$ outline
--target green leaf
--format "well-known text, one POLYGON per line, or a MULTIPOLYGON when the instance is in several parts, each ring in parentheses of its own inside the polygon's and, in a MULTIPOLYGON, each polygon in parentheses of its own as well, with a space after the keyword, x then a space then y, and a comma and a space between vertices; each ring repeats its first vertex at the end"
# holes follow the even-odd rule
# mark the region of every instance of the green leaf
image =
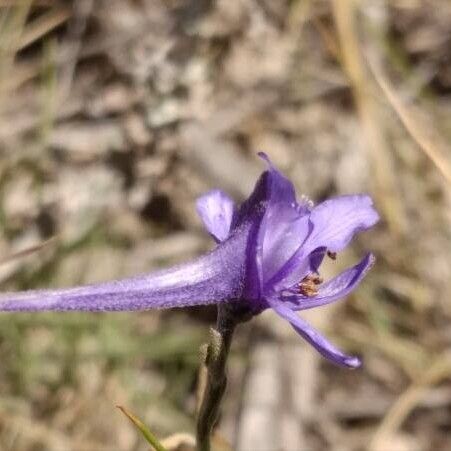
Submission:
POLYGON ((161 444, 155 436, 147 427, 142 421, 130 412, 123 406, 116 406, 123 414, 127 416, 132 423, 137 427, 145 438, 148 443, 152 446, 155 451, 167 451, 161 444))

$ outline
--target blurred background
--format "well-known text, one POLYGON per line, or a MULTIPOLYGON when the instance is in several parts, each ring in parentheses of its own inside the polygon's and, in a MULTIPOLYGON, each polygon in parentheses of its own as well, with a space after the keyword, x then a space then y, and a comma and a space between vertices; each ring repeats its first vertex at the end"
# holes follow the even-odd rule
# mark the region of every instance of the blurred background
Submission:
MULTIPOLYGON (((346 450, 399 451, 451 450, 451 213, 451 144, 451 3, 447 0, 377 0, 373 1, 253 0, 0 0, 0 290, 65 286, 117 278, 151 270, 196 256, 213 246, 195 213, 195 197, 214 186, 226 190, 239 201, 246 197, 264 166, 255 154, 262 149, 295 184, 297 191, 319 201, 334 194, 370 192, 384 220, 372 231, 366 233, 324 270, 331 277, 371 248, 379 260, 360 288, 342 303, 304 315, 343 348, 363 356, 365 365, 355 372, 337 368, 320 358, 284 323, 269 312, 239 327, 230 362, 229 384, 219 426, 222 448, 244 451, 346 450)), ((215 317, 214 308, 123 314, 0 314, 0 449, 24 451, 146 450, 146 444, 114 405, 123 404, 144 420, 159 437, 193 431, 199 350, 215 317)))

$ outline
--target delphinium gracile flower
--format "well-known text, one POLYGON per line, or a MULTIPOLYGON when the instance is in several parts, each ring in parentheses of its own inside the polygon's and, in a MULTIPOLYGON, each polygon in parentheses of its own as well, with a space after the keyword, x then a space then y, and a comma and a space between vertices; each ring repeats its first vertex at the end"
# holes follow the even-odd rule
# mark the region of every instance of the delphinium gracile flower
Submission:
POLYGON ((0 295, 0 311, 9 312, 70 311, 130 311, 218 304, 218 323, 207 352, 208 382, 199 415, 197 431, 200 450, 209 450, 209 436, 214 423, 225 386, 225 365, 234 328, 237 324, 270 308, 279 316, 288 321, 295 331, 326 358, 337 365, 353 368, 360 366, 360 358, 344 354, 295 312, 323 306, 345 297, 354 290, 374 263, 374 257, 370 252, 356 264, 327 281, 323 281, 319 271, 324 258, 328 256, 332 259, 349 244, 354 235, 373 226, 380 219, 370 197, 363 194, 338 196, 314 205, 303 196, 297 201, 292 183, 273 167, 267 156, 261 153, 268 167, 261 176, 249 198, 238 207, 223 191, 213 190, 200 197, 197 202, 197 210, 206 228, 217 244, 213 250, 190 262, 167 269, 126 279, 64 289, 34 290, 0 295))

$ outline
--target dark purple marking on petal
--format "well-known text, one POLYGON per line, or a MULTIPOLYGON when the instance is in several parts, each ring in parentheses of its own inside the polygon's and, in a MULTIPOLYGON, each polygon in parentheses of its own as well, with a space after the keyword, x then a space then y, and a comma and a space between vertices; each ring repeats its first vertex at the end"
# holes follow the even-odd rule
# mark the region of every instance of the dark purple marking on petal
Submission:
POLYGON ((310 271, 313 273, 317 273, 319 272, 319 268, 328 250, 324 247, 320 247, 316 249, 311 253, 310 252, 309 259, 310 271))
POLYGON ((315 329, 300 317, 288 307, 279 301, 270 301, 270 305, 281 317, 290 322, 291 325, 295 330, 298 333, 322 355, 333 363, 342 366, 350 368, 358 368, 361 364, 361 360, 355 356, 346 355, 332 344, 315 329))
POLYGON ((234 202, 229 196, 220 190, 212 190, 199 197, 196 202, 196 209, 204 224, 209 233, 214 237, 217 242, 221 242, 228 238, 230 231, 235 209, 234 202))

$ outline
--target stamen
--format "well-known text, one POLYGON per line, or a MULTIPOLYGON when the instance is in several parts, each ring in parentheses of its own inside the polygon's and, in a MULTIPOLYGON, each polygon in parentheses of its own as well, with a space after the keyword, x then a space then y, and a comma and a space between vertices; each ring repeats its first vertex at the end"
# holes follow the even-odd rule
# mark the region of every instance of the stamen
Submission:
POLYGON ((300 204, 302 204, 310 210, 313 209, 314 205, 314 202, 307 196, 303 194, 300 199, 300 204))
POLYGON ((310 274, 305 277, 298 285, 299 293, 303 295, 308 297, 312 297, 318 294, 318 287, 323 281, 323 279, 317 275, 310 274))
POLYGON ((337 256, 337 253, 335 252, 327 251, 327 256, 333 260, 336 260, 337 256))

